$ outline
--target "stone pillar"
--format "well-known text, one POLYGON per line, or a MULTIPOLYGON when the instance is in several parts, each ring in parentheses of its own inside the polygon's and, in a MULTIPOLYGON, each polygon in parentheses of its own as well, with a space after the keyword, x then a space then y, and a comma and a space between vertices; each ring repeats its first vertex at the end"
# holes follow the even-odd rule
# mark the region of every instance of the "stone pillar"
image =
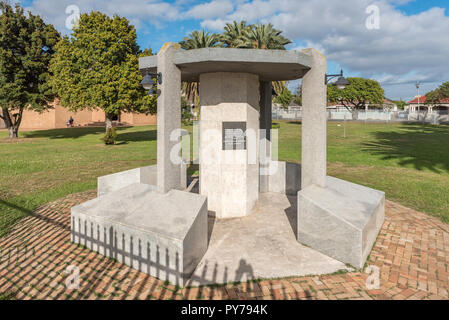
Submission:
POLYGON ((259 139, 258 135, 259 129, 259 79, 257 75, 244 73, 235 73, 224 72, 220 73, 208 73, 200 75, 200 100, 201 110, 200 133, 200 194, 207 197, 209 211, 213 211, 218 218, 244 217, 250 214, 257 203, 259 194, 259 139), (224 130, 229 125, 246 126, 246 146, 231 150, 224 146, 223 141, 224 130))
POLYGON ((303 77, 302 84, 302 161, 301 188, 303 189, 311 185, 326 186, 326 129, 327 122, 326 111, 327 88, 325 84, 325 77, 327 65, 325 57, 314 49, 306 49, 302 51, 313 58, 312 69, 303 77))
POLYGON ((268 170, 261 170, 261 174, 260 176, 259 183, 260 193, 269 192, 268 188, 269 186, 269 176, 268 174, 269 160, 271 160, 271 138, 272 116, 272 83, 269 81, 260 81, 260 124, 261 134, 260 141, 261 159, 263 158, 266 160, 259 164, 268 170), (265 154, 262 154, 263 150, 265 150, 265 154), (268 163, 263 163, 266 161, 268 163))
MULTIPOLYGON (((171 159, 172 150, 176 150, 175 146, 180 143, 181 127, 181 71, 173 62, 175 53, 181 49, 179 44, 171 43, 165 43, 158 54, 157 65, 158 72, 162 73, 162 84, 158 84, 158 92, 160 89, 160 95, 157 100, 157 191, 164 194, 172 189, 184 189, 181 185, 181 162, 171 159)), ((177 160, 181 160, 180 156, 177 160)))

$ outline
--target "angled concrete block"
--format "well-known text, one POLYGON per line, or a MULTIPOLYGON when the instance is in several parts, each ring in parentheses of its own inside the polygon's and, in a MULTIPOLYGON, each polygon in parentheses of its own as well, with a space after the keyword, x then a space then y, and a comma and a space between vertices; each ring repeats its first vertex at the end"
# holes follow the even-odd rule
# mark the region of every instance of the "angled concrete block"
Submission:
POLYGON ((106 194, 110 193, 132 184, 139 183, 147 184, 152 185, 157 185, 157 165, 142 167, 113 174, 100 177, 98 177, 97 184, 97 192, 98 196, 102 196, 106 194))
POLYGON ((156 191, 156 186, 143 184, 134 184, 71 208, 71 239, 74 243, 81 244, 101 254, 115 259, 140 271, 163 280, 168 280, 172 283, 183 286, 207 250, 208 239, 207 220, 207 201, 205 197, 196 194, 175 190, 162 194, 156 191))
MULTIPOLYGON (((110 193, 135 183, 139 183, 152 185, 157 186, 157 165, 142 167, 100 177, 98 177, 97 182, 97 195, 100 196, 110 193)), ((180 167, 181 173, 181 183, 180 181, 181 188, 185 189, 187 186, 187 170, 186 163, 182 162, 180 167)))
POLYGON ((298 241, 329 256, 358 268, 362 268, 370 252, 384 221, 385 193, 379 191, 331 177, 327 177, 325 188, 313 184, 298 192, 298 241))

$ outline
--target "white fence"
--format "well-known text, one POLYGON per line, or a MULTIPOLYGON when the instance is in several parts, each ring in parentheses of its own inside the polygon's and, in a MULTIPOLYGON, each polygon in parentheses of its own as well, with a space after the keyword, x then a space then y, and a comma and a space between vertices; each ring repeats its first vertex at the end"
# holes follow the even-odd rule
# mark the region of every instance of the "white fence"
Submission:
MULTIPOLYGON (((407 111, 395 111, 397 112, 389 111, 371 110, 367 111, 361 110, 357 112, 353 115, 350 111, 344 110, 328 110, 328 121, 342 121, 347 120, 347 121, 386 122, 421 122, 423 121, 434 124, 449 123, 449 111, 417 112, 410 113, 407 111)), ((301 120, 301 111, 297 110, 273 109, 272 116, 272 120, 301 120)))

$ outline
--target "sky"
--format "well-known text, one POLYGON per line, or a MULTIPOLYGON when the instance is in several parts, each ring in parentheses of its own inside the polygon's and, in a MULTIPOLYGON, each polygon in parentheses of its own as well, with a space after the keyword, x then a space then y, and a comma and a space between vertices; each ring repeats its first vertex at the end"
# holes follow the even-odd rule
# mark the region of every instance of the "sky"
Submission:
MULTIPOLYGON (((195 1, 181 0, 162 1, 158 0, 21 0, 21 5, 36 14, 40 14, 47 23, 51 23, 63 34, 70 34, 70 21, 77 10, 82 13, 96 10, 111 15, 116 14, 127 17, 137 30, 138 42, 142 49, 150 47, 156 52, 166 42, 178 42, 195 30, 204 29, 211 32, 221 32, 226 22, 245 20, 249 23, 271 23, 293 42, 286 49, 297 50, 312 47, 323 53, 328 58, 328 73, 338 73, 342 67, 347 77, 356 76, 371 78, 379 81, 383 87, 387 98, 409 100, 417 95, 416 82, 421 81, 421 94, 428 92, 449 79, 449 0, 232 0, 199 0, 195 1)), ((298 82, 291 82, 288 86, 294 90, 298 82)))

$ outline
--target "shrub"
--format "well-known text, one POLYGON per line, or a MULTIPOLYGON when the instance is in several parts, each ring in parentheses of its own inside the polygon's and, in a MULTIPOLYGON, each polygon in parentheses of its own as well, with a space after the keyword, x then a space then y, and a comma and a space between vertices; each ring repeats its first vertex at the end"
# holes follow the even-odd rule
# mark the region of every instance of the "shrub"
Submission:
POLYGON ((117 137, 116 129, 114 128, 108 128, 105 135, 101 140, 106 144, 104 145, 114 145, 117 137))

